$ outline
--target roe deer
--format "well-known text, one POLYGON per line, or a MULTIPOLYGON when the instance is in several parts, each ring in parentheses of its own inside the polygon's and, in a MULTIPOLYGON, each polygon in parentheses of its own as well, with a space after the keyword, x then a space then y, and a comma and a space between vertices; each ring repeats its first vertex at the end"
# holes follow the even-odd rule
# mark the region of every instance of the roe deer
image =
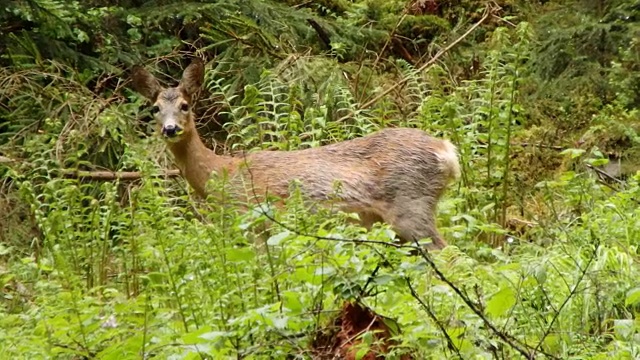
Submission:
POLYGON ((293 151, 255 151, 240 157, 218 155, 204 145, 197 133, 192 105, 195 101, 192 96, 202 85, 204 78, 204 66, 202 60, 195 60, 185 69, 180 82, 176 87, 165 88, 144 68, 137 66, 132 71, 133 89, 153 102, 152 113, 182 175, 200 196, 206 197, 206 184, 213 172, 227 174, 230 188, 245 200, 256 201, 255 194, 262 196, 267 194, 285 197, 289 192, 291 181, 299 180, 303 196, 314 201, 327 201, 334 195, 334 182, 339 181, 342 191, 336 195, 338 206, 342 211, 359 213, 362 226, 369 228, 376 222, 383 221, 391 226, 403 242, 431 238, 428 249, 441 249, 447 245, 436 228, 436 206, 447 185, 461 175, 456 148, 451 142, 434 138, 419 129, 399 128, 384 129, 364 137, 329 145, 293 151), (247 178, 251 183, 248 189, 244 187, 247 178))

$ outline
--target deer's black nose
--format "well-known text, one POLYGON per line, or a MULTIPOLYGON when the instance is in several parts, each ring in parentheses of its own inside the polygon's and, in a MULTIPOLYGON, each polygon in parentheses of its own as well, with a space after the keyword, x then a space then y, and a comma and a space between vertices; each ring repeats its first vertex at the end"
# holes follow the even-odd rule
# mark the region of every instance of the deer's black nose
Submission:
POLYGON ((168 124, 168 125, 163 126, 162 131, 163 134, 168 137, 173 137, 177 135, 180 131, 181 130, 180 127, 177 126, 172 124, 168 124))

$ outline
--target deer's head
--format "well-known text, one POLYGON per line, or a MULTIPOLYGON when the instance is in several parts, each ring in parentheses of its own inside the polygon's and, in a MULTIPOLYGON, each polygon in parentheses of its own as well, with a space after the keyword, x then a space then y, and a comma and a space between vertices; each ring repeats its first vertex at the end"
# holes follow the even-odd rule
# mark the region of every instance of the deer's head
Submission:
POLYGON ((163 88, 156 78, 143 67, 135 66, 132 70, 131 76, 134 90, 149 99, 152 103, 151 112, 157 122, 159 130, 166 141, 177 142, 196 131, 192 109, 193 95, 202 85, 204 78, 204 63, 199 59, 195 59, 184 71, 180 83, 175 87, 163 88))

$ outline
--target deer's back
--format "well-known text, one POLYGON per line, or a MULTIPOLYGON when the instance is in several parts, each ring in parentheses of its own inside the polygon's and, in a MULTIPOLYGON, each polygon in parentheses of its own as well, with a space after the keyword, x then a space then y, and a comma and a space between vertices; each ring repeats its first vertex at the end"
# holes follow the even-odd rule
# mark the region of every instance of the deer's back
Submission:
POLYGON ((294 151, 260 151, 246 155, 247 169, 243 170, 245 184, 251 183, 254 191, 286 197, 292 181, 299 180, 305 195, 316 200, 324 200, 335 194, 335 183, 340 182, 339 197, 354 207, 369 207, 376 203, 386 202, 399 196, 414 198, 421 198, 426 196, 437 199, 443 191, 452 176, 446 164, 446 154, 452 147, 448 142, 434 138, 418 129, 399 128, 401 129, 385 129, 364 137, 320 147, 294 151))

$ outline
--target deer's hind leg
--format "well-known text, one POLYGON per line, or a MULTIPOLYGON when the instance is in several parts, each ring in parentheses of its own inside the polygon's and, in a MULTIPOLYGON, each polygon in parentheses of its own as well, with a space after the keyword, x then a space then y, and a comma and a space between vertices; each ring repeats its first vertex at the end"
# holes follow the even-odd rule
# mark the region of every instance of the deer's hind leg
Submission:
POLYGON ((358 213, 360 219, 359 223, 360 223, 362 227, 366 228, 367 230, 371 230, 371 229, 376 222, 383 222, 383 218, 379 215, 373 212, 367 211, 362 211, 358 213))
POLYGON ((383 218, 386 223, 390 224, 402 242, 411 242, 428 238, 433 241, 425 247, 429 250, 440 250, 448 245, 437 229, 435 212, 436 206, 436 200, 428 197, 421 198, 413 199, 402 198, 396 199, 391 207, 385 214, 383 218))

